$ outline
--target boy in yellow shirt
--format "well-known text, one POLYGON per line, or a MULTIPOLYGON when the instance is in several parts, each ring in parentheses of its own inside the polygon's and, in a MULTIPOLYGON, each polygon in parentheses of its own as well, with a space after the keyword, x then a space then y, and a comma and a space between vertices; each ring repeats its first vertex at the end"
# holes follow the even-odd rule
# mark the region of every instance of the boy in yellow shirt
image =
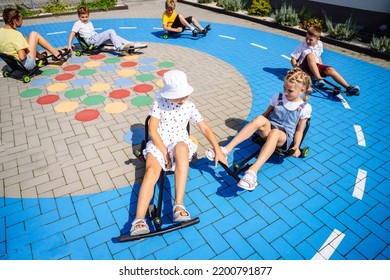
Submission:
POLYGON ((180 14, 176 14, 176 4, 174 0, 166 0, 165 7, 165 11, 163 14, 162 19, 163 29, 171 33, 179 33, 183 32, 186 27, 191 30, 194 37, 198 36, 199 33, 206 34, 211 28, 210 23, 204 28, 200 25, 196 18, 192 16, 186 17, 180 14), (192 23, 195 27, 190 24, 192 23))

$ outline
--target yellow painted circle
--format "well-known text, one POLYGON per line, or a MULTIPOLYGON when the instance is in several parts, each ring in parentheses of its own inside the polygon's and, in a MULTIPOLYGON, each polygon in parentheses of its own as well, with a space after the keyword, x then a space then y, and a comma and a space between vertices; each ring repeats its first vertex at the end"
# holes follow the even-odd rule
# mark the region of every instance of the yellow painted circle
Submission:
POLYGON ((79 107, 78 102, 74 101, 64 101, 66 102, 62 102, 54 107, 54 109, 56 112, 60 112, 64 113, 65 112, 69 112, 74 110, 79 107))
POLYGON ((84 66, 87 67, 97 67, 101 65, 101 62, 99 61, 91 61, 84 63, 84 66))
POLYGON ((163 80, 161 79, 157 81, 156 84, 158 87, 163 88, 164 84, 163 85, 163 80))
POLYGON ((128 107, 125 103, 121 102, 116 102, 109 104, 104 107, 104 109, 107 113, 111 114, 115 114, 123 112, 128 109, 128 107))
POLYGON ((94 92, 103 92, 108 90, 109 88, 110 90, 110 84, 106 83, 98 83, 100 84, 96 84, 92 86, 91 87, 90 89, 94 92))
POLYGON ((57 92, 65 90, 68 86, 66 83, 55 83, 57 84, 53 84, 47 87, 47 90, 50 92, 57 92))
POLYGON ((139 57, 139 55, 127 55, 121 58, 123 58, 123 59, 132 61, 133 60, 137 60, 139 57))
POLYGON ((132 76, 136 73, 136 71, 131 69, 125 69, 121 70, 118 72, 119 76, 123 77, 127 77, 132 76))

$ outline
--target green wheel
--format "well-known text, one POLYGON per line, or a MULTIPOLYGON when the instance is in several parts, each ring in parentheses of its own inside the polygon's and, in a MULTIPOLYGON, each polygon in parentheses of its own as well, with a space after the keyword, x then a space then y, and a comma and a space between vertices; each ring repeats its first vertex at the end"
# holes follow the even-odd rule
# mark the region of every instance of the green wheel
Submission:
POLYGON ((303 158, 307 157, 307 156, 309 153, 309 147, 306 147, 302 149, 302 151, 301 155, 303 158))
POLYGON ((80 51, 76 51, 75 54, 77 57, 81 56, 81 52, 80 51))
POLYGON ((25 83, 29 83, 31 80, 30 76, 26 75, 24 76, 23 77, 23 82, 25 83))
POLYGON ((169 38, 169 34, 164 34, 163 37, 164 39, 168 39, 169 38))
POLYGON ((3 77, 9 77, 10 73, 10 71, 6 70, 4 70, 3 73, 3 77))

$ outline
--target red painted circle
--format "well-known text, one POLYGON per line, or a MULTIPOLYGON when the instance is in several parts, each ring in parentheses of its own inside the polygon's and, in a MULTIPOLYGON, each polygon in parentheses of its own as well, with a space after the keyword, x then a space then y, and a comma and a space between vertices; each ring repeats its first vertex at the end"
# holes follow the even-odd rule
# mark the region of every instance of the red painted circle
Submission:
POLYGON ((120 99, 128 97, 130 95, 130 91, 123 89, 120 89, 112 91, 109 95, 110 98, 116 99, 120 99))
POLYGON ((105 58, 105 55, 103 54, 95 54, 97 55, 92 55, 88 58, 96 60, 105 58))
POLYGON ((99 111, 97 110, 90 109, 86 109, 86 110, 81 111, 76 114, 75 117, 76 120, 83 122, 91 121, 99 117, 100 115, 99 111))
POLYGON ((63 68, 64 71, 74 71, 80 69, 81 66, 79 65, 73 64, 75 65, 69 65, 63 68))
POLYGON ((51 104, 59 100, 59 96, 58 95, 50 94, 48 95, 47 95, 40 97, 36 100, 37 103, 41 105, 46 105, 51 104))
POLYGON ((74 74, 69 73, 65 73, 63 74, 58 75, 54 78, 58 81, 63 81, 72 79, 74 76, 74 74))
POLYGON ((136 92, 143 93, 145 93, 153 90, 153 86, 148 84, 140 84, 136 86, 132 89, 136 92))
POLYGON ((133 67, 137 65, 137 62, 131 61, 126 61, 128 62, 124 62, 120 64, 122 67, 133 67))
POLYGON ((165 73, 169 71, 170 70, 161 70, 157 72, 157 76, 158 75, 162 77, 165 73))

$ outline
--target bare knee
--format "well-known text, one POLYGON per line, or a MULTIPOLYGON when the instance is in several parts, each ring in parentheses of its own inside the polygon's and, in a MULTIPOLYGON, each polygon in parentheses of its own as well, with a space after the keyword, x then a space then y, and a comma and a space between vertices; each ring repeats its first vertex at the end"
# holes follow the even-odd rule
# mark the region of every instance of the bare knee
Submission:
POLYGON ((178 155, 182 155, 186 154, 186 156, 189 152, 188 145, 184 142, 180 142, 176 144, 175 146, 174 153, 176 158, 177 156, 178 155))
POLYGON ((260 115, 258 116, 248 124, 251 125, 255 127, 256 129, 260 129, 262 127, 266 124, 269 123, 269 120, 262 115, 260 115))
POLYGON ((334 75, 336 72, 334 68, 332 67, 327 67, 325 71, 324 70, 325 75, 330 76, 334 75))

